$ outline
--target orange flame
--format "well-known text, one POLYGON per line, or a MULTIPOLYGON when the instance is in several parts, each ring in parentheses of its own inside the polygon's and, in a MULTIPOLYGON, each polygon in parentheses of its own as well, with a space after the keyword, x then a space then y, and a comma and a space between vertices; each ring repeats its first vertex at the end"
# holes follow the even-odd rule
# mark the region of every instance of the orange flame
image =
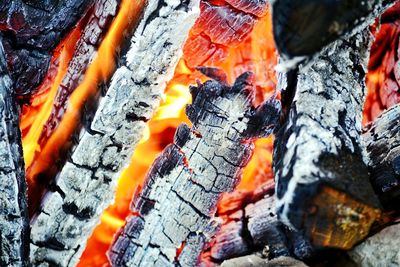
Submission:
MULTIPOLYGON (((197 79, 204 81, 207 79, 199 73, 188 68, 185 63, 185 55, 176 68, 174 77, 167 86, 164 99, 155 115, 148 125, 145 136, 137 148, 131 160, 131 164, 123 172, 118 183, 115 203, 106 210, 102 216, 100 225, 96 228, 81 259, 79 266, 101 266, 108 263, 105 254, 112 240, 114 233, 121 227, 126 217, 130 214, 129 207, 132 196, 136 190, 143 182, 146 173, 156 157, 168 144, 172 142, 175 131, 179 124, 183 122, 190 124, 184 112, 185 106, 192 100, 187 87, 197 79)), ((237 76, 245 71, 251 71, 256 74, 258 102, 262 101, 274 90, 276 81, 273 69, 277 61, 272 34, 271 19, 269 13, 257 23, 249 39, 238 47, 229 49, 229 57, 216 67, 222 68, 228 75, 228 79, 232 82, 237 76)), ((239 188, 253 189, 258 185, 271 178, 272 138, 257 141, 255 155, 244 172, 243 178, 239 188)))

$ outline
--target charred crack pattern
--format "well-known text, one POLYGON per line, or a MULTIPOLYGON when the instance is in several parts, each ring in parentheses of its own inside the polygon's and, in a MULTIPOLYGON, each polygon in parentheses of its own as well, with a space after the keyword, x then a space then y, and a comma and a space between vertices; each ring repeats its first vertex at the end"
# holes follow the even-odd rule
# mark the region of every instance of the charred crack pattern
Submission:
POLYGON ((136 146, 142 137, 146 121, 150 118, 158 106, 167 82, 172 78, 175 67, 178 62, 183 44, 198 14, 198 9, 196 0, 191 1, 190 9, 186 12, 173 8, 177 1, 165 0, 166 5, 163 10, 163 16, 154 19, 145 26, 146 17, 153 11, 155 0, 149 0, 142 22, 138 26, 130 42, 131 46, 126 56, 126 65, 118 67, 112 78, 105 95, 100 101, 97 110, 88 127, 82 129, 79 140, 70 157, 58 175, 55 184, 64 195, 59 194, 57 190, 53 192, 48 192, 44 197, 41 205, 42 211, 35 215, 31 223, 31 251, 30 258, 33 265, 48 264, 55 264, 59 266, 75 266, 85 247, 86 242, 97 224, 103 211, 112 203, 117 179, 123 169, 128 163, 136 146), (46 240, 56 240, 65 248, 61 251, 54 250, 46 240), (166 48, 162 45, 166 43, 170 44, 166 48))
MULTIPOLYGON (((324 246, 339 247, 343 248, 357 242, 367 234, 372 223, 379 215, 379 202, 373 192, 372 187, 368 180, 368 172, 364 159, 361 137, 362 112, 366 90, 363 74, 353 69, 362 63, 362 67, 366 68, 369 51, 369 32, 365 30, 346 41, 338 40, 321 52, 321 56, 314 61, 312 65, 299 71, 297 79, 295 96, 289 107, 285 107, 289 112, 278 131, 274 148, 274 165, 277 193, 277 203, 278 215, 283 222, 294 229, 303 229, 307 237, 312 238, 316 246, 320 245, 326 241, 316 235, 328 235, 321 226, 327 223, 323 222, 322 217, 327 218, 333 216, 329 221, 336 221, 335 207, 342 205, 360 205, 359 212, 366 214, 371 219, 367 222, 354 222, 357 226, 364 231, 354 228, 347 231, 364 232, 362 236, 354 235, 352 240, 347 243, 332 241, 324 246), (310 212, 309 206, 319 207, 315 199, 323 194, 327 197, 332 197, 332 213, 322 215, 320 209, 315 213, 310 212), (324 191, 324 187, 340 193, 334 196, 324 191), (340 194, 347 196, 340 200, 334 198, 340 194), (353 202, 349 199, 353 199, 360 202, 353 202)), ((347 234, 344 230, 337 229, 332 231, 337 235, 347 234)), ((340 236, 336 239, 346 239, 340 236)))
POLYGON ((169 145, 155 161, 149 171, 142 190, 132 203, 132 209, 143 216, 143 221, 131 217, 116 237, 109 253, 109 257, 113 266, 175 266, 194 266, 204 246, 216 232, 218 225, 214 218, 217 205, 222 193, 232 191, 238 182, 240 170, 248 163, 253 147, 251 140, 271 134, 272 128, 265 132, 265 125, 275 125, 278 119, 279 105, 275 100, 270 100, 256 108, 251 104, 254 97, 250 73, 245 73, 240 76, 232 87, 212 79, 199 86, 190 88, 194 103, 187 106, 186 113, 193 124, 192 128, 183 123, 176 131, 174 144, 169 145), (249 122, 262 115, 264 119, 257 127, 249 122), (140 221, 140 231, 136 230, 140 221), (177 250, 181 248, 177 257, 177 250))

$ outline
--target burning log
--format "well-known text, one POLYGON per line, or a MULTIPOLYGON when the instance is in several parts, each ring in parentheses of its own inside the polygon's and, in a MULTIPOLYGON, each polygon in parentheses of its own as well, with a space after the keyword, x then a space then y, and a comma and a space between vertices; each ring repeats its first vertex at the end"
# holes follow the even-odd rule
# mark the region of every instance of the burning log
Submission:
POLYGON ((40 210, 33 219, 31 225, 31 262, 35 265, 45 264, 61 266, 74 266, 82 253, 87 239, 98 222, 102 212, 112 201, 117 179, 130 158, 136 145, 142 137, 144 127, 158 105, 167 81, 171 78, 181 53, 182 46, 198 14, 198 1, 175 1, 149 0, 146 6, 142 20, 136 30, 124 65, 117 70, 105 96, 102 100, 90 126, 80 134, 80 139, 71 156, 56 179, 55 190, 44 197, 40 210))
MULTIPOLYGON (((274 151, 274 165, 277 195, 277 210, 279 218, 286 224, 304 234, 315 246, 348 249, 367 235, 372 224, 380 215, 380 205, 369 181, 368 169, 363 160, 362 149, 360 142, 362 111, 365 94, 365 77, 366 61, 368 54, 369 34, 363 32, 346 41, 339 40, 323 51, 319 59, 308 69, 300 70, 295 83, 289 83, 297 89, 295 97, 290 105, 290 111, 277 132, 274 151)), ((286 91, 294 91, 292 87, 286 91)))
POLYGON ((151 266, 155 265, 168 266, 194 266, 205 244, 214 234, 217 228, 214 218, 217 203, 222 193, 233 190, 237 183, 242 169, 248 162, 253 150, 252 139, 268 135, 272 130, 278 116, 278 106, 275 100, 268 101, 256 108, 251 105, 254 95, 249 73, 242 74, 232 87, 227 86, 223 76, 209 69, 202 69, 202 71, 212 75, 214 79, 190 88, 194 103, 186 108, 186 112, 193 125, 191 129, 184 123, 177 129, 174 144, 169 145, 153 164, 148 174, 142 190, 132 202, 132 210, 138 214, 129 217, 125 225, 116 237, 109 253, 110 262, 116 266, 151 266))
POLYGON ((26 193, 26 187, 19 126, 19 110, 17 106, 15 95, 13 91, 12 83, 7 70, 3 47, 0 43, 0 185, 0 266, 28 266, 29 229, 26 193))
POLYGON ((5 31, 4 41, 4 45, 8 68, 12 79, 14 83, 14 88, 18 96, 29 95, 40 83, 45 75, 54 49, 61 40, 93 4, 95 0, 75 0, 59 1, 49 0, 45 1, 25 0, 17 0, 13 1, 3 1, 0 5, 0 29, 5 31))
POLYGON ((329 0, 325 1, 315 0, 276 0, 272 2, 274 33, 276 44, 281 56, 287 59, 312 56, 317 53, 324 47, 333 41, 346 34, 352 34, 366 28, 387 8, 395 2, 394 0, 387 1, 379 0, 360 0, 352 1, 348 0, 338 1, 329 0))
POLYGON ((398 203, 400 194, 400 113, 400 105, 396 105, 379 116, 364 135, 364 140, 368 154, 368 164, 371 175, 371 180, 375 190, 379 196, 385 208, 391 208, 398 207, 398 203))
MULTIPOLYGON (((243 202, 237 201, 236 203, 237 209, 232 210, 227 214, 218 215, 228 222, 222 226, 211 244, 210 254, 209 252, 210 259, 201 257, 203 261, 206 260, 216 263, 240 256, 262 251, 263 256, 267 261, 282 256, 292 256, 301 259, 308 259, 315 255, 315 251, 308 240, 304 239, 300 233, 289 229, 278 220, 275 209, 274 183, 268 182, 262 191, 255 194, 261 194, 248 203, 246 199, 249 196, 244 196, 243 202)), ((227 198, 225 201, 229 202, 232 198, 240 198, 234 193, 231 198, 227 198)), ((204 256, 208 257, 207 252, 204 256)))

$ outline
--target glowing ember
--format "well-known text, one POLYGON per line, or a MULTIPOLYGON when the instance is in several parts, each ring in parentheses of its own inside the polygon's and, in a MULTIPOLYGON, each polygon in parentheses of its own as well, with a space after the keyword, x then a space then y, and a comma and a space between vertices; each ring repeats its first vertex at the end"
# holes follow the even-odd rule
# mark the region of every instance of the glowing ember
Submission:
MULTIPOLYGON (((175 130, 182 121, 190 124, 184 112, 185 105, 192 101, 187 87, 197 79, 206 80, 204 76, 188 67, 187 63, 187 57, 193 58, 193 54, 184 55, 175 72, 174 78, 170 81, 165 93, 166 97, 153 118, 149 123, 147 133, 133 155, 130 166, 124 171, 119 180, 116 197, 115 204, 108 208, 102 217, 101 223, 94 232, 81 259, 79 266, 101 266, 107 263, 105 253, 108 248, 114 234, 119 228, 129 214, 129 205, 133 194, 142 183, 149 167, 153 162, 156 156, 172 141, 175 130)), ((256 73, 257 102, 260 102, 273 93, 276 81, 275 74, 273 69, 277 61, 273 40, 269 13, 255 24, 250 36, 244 41, 235 45, 236 47, 225 48, 227 57, 222 61, 218 62, 214 61, 210 66, 216 66, 223 69, 227 73, 230 83, 241 73, 248 70, 256 73)), ((239 188, 252 190, 260 184, 271 178, 272 138, 257 141, 255 155, 244 172, 244 176, 239 188)))
MULTIPOLYGON (((143 6, 141 1, 135 1, 123 0, 120 5, 118 14, 112 23, 106 36, 99 47, 95 60, 91 63, 86 72, 83 80, 75 90, 69 99, 67 110, 63 115, 62 120, 53 133, 44 144, 39 141, 44 129, 44 126, 52 111, 54 99, 62 79, 67 71, 69 60, 64 60, 64 54, 70 59, 76 48, 75 46, 77 38, 73 39, 66 38, 66 43, 62 44, 61 61, 57 75, 53 83, 52 88, 46 98, 46 102, 40 108, 40 113, 35 118, 29 130, 23 138, 23 146, 26 165, 26 174, 29 184, 29 192, 31 197, 30 201, 35 201, 40 194, 40 175, 45 172, 51 173, 61 155, 65 153, 65 149, 71 142, 71 137, 74 133, 79 125, 83 108, 87 102, 95 102, 96 97, 99 93, 98 89, 101 84, 109 80, 115 69, 116 55, 123 40, 125 31, 132 28, 134 23, 138 20, 143 6)), ((27 125, 26 121, 22 120, 21 125, 27 125)), ((24 116, 22 117, 32 120, 31 116, 24 116)))

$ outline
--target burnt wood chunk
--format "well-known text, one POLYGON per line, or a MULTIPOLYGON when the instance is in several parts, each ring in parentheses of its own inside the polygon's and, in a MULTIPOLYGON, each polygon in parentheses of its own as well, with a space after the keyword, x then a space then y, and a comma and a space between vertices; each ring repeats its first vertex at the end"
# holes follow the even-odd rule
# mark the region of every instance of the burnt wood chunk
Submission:
POLYGON ((296 57, 305 57, 312 56, 318 52, 324 47, 333 41, 346 34, 352 34, 362 30, 370 24, 387 8, 396 1, 392 0, 387 1, 381 0, 283 0, 272 1, 273 21, 274 38, 279 52, 285 59, 290 59, 296 57))
POLYGON ((298 74, 296 83, 291 83, 296 93, 290 105, 290 110, 276 134, 273 165, 275 173, 278 216, 282 222, 295 229, 303 232, 315 246, 348 249, 367 235, 373 222, 380 216, 380 205, 369 181, 368 169, 363 159, 361 140, 362 111, 366 92, 364 82, 370 35, 365 31, 345 41, 339 40, 323 51, 310 68, 301 69, 298 74))
POLYGON ((25 96, 30 94, 41 82, 47 71, 53 51, 58 44, 83 16, 93 4, 95 0, 67 0, 63 1, 53 0, 40 1, 30 0, 15 0, 0 2, 0 30, 4 32, 4 42, 7 65, 14 84, 15 90, 18 96, 25 96))
MULTIPOLYGON (((271 133, 278 118, 279 104, 274 100, 269 100, 256 108, 252 105, 255 95, 252 84, 252 75, 244 72, 236 81, 232 87, 213 79, 190 89, 193 99, 192 104, 187 106, 186 113, 192 124, 191 128, 185 124, 180 125, 176 131, 174 143, 169 145, 155 161, 148 173, 142 190, 132 202, 132 211, 137 212, 138 216, 131 216, 125 225, 116 236, 109 252, 109 258, 113 266, 181 266, 195 266, 204 246, 214 234, 218 226, 214 216, 222 193, 232 191, 239 181, 243 167, 248 163, 254 148, 253 140, 271 133)), ((246 249, 246 244, 241 242, 237 232, 231 237, 220 238, 233 242, 238 241, 242 247, 239 251, 225 251, 230 254, 242 254, 246 249)), ((235 231, 241 229, 241 225, 232 225, 235 231)))
POLYGON ((198 1, 149 0, 144 11, 143 18, 134 33, 123 65, 116 70, 105 95, 101 100, 88 130, 82 129, 78 144, 73 150, 69 159, 57 177, 55 184, 56 192, 48 192, 42 201, 40 210, 31 221, 31 250, 30 257, 32 265, 67 266, 75 266, 85 247, 86 242, 99 222, 101 214, 113 202, 117 180, 123 169, 127 166, 136 146, 141 139, 147 122, 152 116, 160 101, 167 82, 171 79, 181 54, 182 47, 199 13, 198 1))
POLYGON ((24 164, 22 152, 21 137, 19 127, 19 111, 12 86, 12 82, 9 76, 6 65, 4 52, 0 36, 0 266, 28 266, 29 232, 25 176, 24 171, 24 164))
POLYGON ((400 207, 399 200, 400 202, 400 104, 394 106, 380 115, 363 136, 368 155, 368 165, 371 175, 371 181, 385 208, 391 209, 400 207))

